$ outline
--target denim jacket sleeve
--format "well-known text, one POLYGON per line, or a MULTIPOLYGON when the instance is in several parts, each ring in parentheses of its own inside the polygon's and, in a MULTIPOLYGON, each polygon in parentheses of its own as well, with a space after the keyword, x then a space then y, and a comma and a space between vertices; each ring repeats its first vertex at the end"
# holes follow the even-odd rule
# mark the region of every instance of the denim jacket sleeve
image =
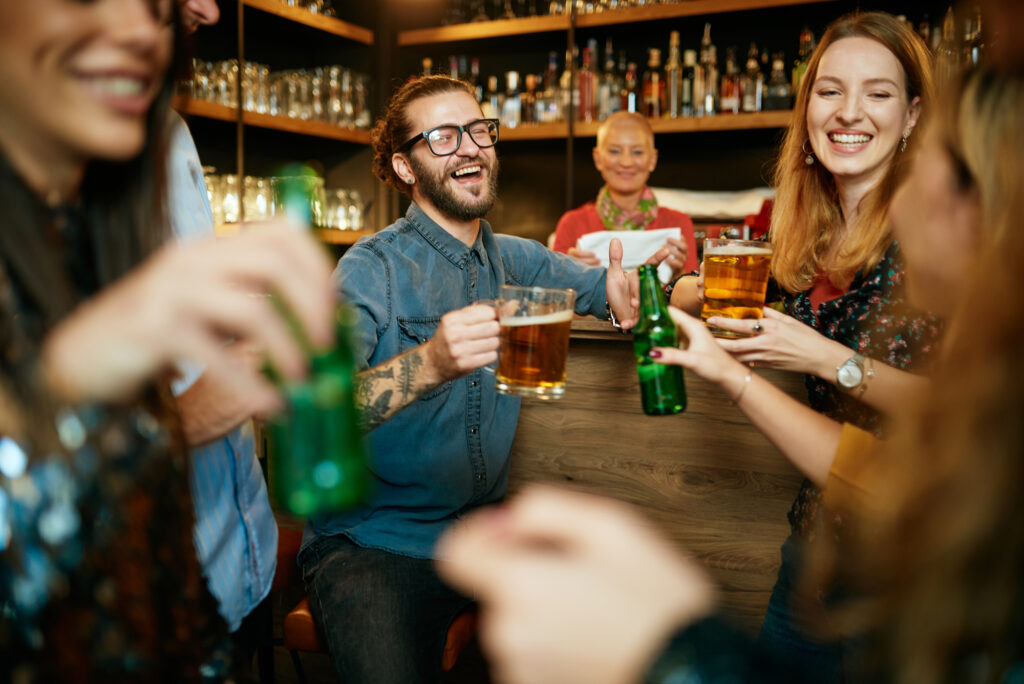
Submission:
POLYGON ((606 282, 606 269, 587 266, 569 256, 551 251, 536 241, 500 234, 495 236, 500 246, 506 282, 510 284, 574 289, 577 293, 575 308, 576 314, 591 315, 603 319, 607 319, 605 286, 606 282))
POLYGON ((361 242, 349 249, 339 262, 333 274, 333 279, 340 300, 354 308, 357 313, 353 334, 353 346, 358 369, 362 370, 376 364, 371 361, 379 339, 392 324, 393 314, 394 279, 387 261, 380 251, 380 246, 372 239, 361 242))

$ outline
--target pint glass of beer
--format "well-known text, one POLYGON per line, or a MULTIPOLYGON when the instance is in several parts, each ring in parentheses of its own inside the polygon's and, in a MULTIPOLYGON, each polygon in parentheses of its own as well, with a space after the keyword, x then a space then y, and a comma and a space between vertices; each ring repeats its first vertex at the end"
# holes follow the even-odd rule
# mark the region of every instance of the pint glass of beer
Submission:
MULTIPOLYGON (((771 245, 765 242, 709 238, 704 241, 704 298, 701 316, 706 325, 709 317, 716 316, 738 319, 760 319, 762 315, 769 275, 772 252, 771 245)), ((709 330, 717 337, 737 338, 749 335, 725 330, 708 325, 709 330)))
POLYGON ((498 392, 548 400, 560 398, 564 393, 570 330, 575 300, 575 290, 505 285, 501 290, 499 305, 500 343, 496 385, 498 392))

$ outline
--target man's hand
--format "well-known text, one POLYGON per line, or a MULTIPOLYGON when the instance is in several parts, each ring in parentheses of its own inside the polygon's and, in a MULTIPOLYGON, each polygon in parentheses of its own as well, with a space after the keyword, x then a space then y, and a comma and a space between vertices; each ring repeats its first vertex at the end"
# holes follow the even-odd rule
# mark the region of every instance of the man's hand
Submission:
POLYGON ((601 263, 595 252, 582 249, 578 247, 572 247, 567 251, 568 255, 589 266, 600 266, 601 263))
MULTIPOLYGON (((609 244, 609 265, 606 277, 606 297, 610 308, 624 330, 631 329, 637 321, 639 305, 639 279, 635 271, 626 273, 622 270, 623 247, 618 239, 612 239, 609 244)), ((670 247, 664 246, 646 260, 645 264, 658 265, 668 257, 670 247)))
POLYGON ((499 344, 499 325, 495 308, 487 305, 472 305, 444 315, 432 339, 426 343, 426 358, 438 384, 456 378, 495 361, 499 344))

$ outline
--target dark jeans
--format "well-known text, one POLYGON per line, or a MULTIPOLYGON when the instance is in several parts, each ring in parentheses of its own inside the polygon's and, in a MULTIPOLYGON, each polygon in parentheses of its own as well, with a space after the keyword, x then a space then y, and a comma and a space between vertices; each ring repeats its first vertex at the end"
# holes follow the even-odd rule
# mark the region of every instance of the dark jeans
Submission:
POLYGON ((827 684, 841 681, 842 645, 838 642, 827 642, 813 638, 815 629, 806 618, 806 611, 799 606, 798 584, 807 549, 807 542, 794 533, 784 543, 781 549, 782 558, 777 580, 772 592, 759 637, 759 643, 792 670, 801 672, 807 680, 827 684))
POLYGON ((325 641, 339 679, 346 684, 413 684, 417 682, 439 682, 441 675, 441 658, 448 628, 455 617, 470 605, 471 601, 450 588, 437 576, 431 560, 411 558, 379 550, 360 547, 342 534, 317 540, 301 552, 299 557, 312 615, 325 641))

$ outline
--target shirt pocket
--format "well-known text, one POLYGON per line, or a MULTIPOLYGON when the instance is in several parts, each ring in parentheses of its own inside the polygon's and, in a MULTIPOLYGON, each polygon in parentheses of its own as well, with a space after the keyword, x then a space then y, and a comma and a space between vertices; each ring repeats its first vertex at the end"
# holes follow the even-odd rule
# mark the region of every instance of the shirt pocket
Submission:
MULTIPOLYGON (((400 353, 403 353, 430 340, 436 332, 440 322, 440 316, 424 316, 422 317, 397 317, 400 342, 400 353)), ((453 384, 453 380, 448 380, 425 394, 419 400, 426 401, 437 397, 448 392, 453 384)))

